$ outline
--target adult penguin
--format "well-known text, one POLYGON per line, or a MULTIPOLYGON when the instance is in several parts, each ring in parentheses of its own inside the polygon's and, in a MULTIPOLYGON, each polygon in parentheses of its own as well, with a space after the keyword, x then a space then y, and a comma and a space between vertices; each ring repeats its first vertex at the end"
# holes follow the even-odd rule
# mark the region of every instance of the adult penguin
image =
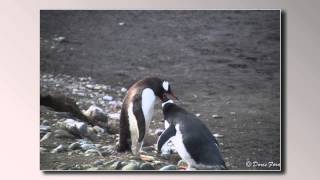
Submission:
POLYGON ((138 81, 131 86, 128 90, 126 95, 123 101, 120 117, 120 134, 119 141, 117 149, 120 152, 129 151, 131 150, 133 154, 137 155, 142 146, 145 134, 148 130, 153 114, 154 109, 154 105, 157 97, 161 99, 166 95, 171 95, 175 99, 177 99, 171 90, 169 82, 156 77, 150 77, 138 81))
POLYGON ((188 169, 215 170, 219 170, 226 169, 225 163, 223 159, 219 150, 219 145, 217 141, 210 131, 201 120, 194 115, 188 112, 182 108, 173 103, 173 101, 168 99, 169 98, 164 97, 162 106, 163 108, 164 119, 169 125, 166 129, 160 136, 158 140, 157 147, 159 153, 163 145, 170 140, 173 144, 179 155, 182 159, 188 163, 188 169))

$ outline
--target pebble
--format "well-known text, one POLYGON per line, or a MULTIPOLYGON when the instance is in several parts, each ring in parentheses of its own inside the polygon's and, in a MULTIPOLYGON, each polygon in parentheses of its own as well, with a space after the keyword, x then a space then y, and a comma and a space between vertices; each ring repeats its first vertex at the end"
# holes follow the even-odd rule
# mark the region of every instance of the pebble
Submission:
POLYGON ((81 144, 81 146, 80 146, 83 151, 86 151, 92 149, 96 149, 96 146, 93 144, 81 144))
POLYGON ((111 166, 108 167, 108 170, 119 170, 123 167, 121 161, 117 161, 113 163, 112 162, 111 166))
POLYGON ((47 132, 52 128, 50 126, 46 125, 40 125, 40 132, 47 132))
POLYGON ((81 122, 71 119, 66 119, 63 123, 64 127, 69 131, 72 133, 82 136, 86 136, 88 131, 87 130, 87 124, 85 122, 81 122))
POLYGON ((41 138, 40 142, 46 141, 48 139, 52 136, 52 132, 48 132, 41 138))
POLYGON ((108 116, 109 118, 114 119, 120 119, 120 113, 109 113, 108 116))
POLYGON ((71 144, 68 146, 68 149, 73 150, 80 149, 81 147, 80 143, 79 142, 75 142, 71 144))
POLYGON ((149 163, 144 163, 140 165, 140 169, 143 170, 155 170, 155 168, 149 163))
POLYGON ((55 169, 60 170, 67 170, 71 167, 65 163, 61 163, 55 167, 57 168, 55 169))
POLYGON ((43 153, 48 151, 46 148, 40 147, 40 153, 43 153))
POLYGON ((221 138, 225 136, 217 133, 216 133, 212 135, 217 138, 221 138))
POLYGON ((125 25, 125 23, 123 22, 119 22, 118 25, 121 26, 125 25))
POLYGON ((197 117, 200 117, 201 115, 202 114, 199 113, 195 114, 197 117))
POLYGON ((56 149, 51 150, 51 153, 60 153, 66 151, 67 148, 63 145, 61 143, 60 145, 55 148, 56 149))
POLYGON ((183 160, 180 160, 177 164, 178 167, 188 167, 188 163, 183 160))
POLYGON ((86 88, 91 89, 93 89, 94 86, 90 84, 88 84, 87 83, 86 88))
POLYGON ((66 38, 62 36, 54 38, 53 39, 54 41, 61 42, 65 40, 66 38))
POLYGON ((177 166, 173 165, 169 165, 165 166, 161 168, 160 167, 160 171, 167 171, 174 170, 178 170, 177 166))
POLYGON ((85 156, 93 156, 97 155, 102 156, 101 152, 99 150, 95 149, 90 149, 85 152, 85 156))
POLYGON ((123 167, 122 168, 123 171, 138 170, 140 169, 137 163, 132 162, 128 164, 123 167))
POLYGON ((54 136, 58 138, 67 138, 74 139, 75 137, 67 131, 60 129, 58 129, 54 131, 54 136))
POLYGON ((94 161, 93 165, 96 167, 97 166, 103 165, 105 161, 101 159, 94 161))
POLYGON ((122 87, 121 90, 121 92, 126 92, 128 90, 126 88, 122 87))
POLYGON ((211 116, 214 117, 212 118, 218 119, 222 118, 222 116, 215 114, 211 116))
POLYGON ((112 98, 114 97, 107 95, 102 98, 102 99, 106 101, 112 101, 114 99, 112 98))
POLYGON ((93 120, 102 122, 107 123, 108 119, 107 115, 104 113, 102 109, 94 105, 91 105, 86 111, 82 111, 82 113, 90 119, 93 120))
POLYGON ((96 171, 100 169, 97 167, 91 167, 86 169, 88 171, 96 171))
POLYGON ((99 126, 94 126, 93 129, 98 133, 96 134, 101 134, 105 133, 105 129, 104 129, 99 126))
POLYGON ((49 121, 47 120, 43 120, 42 123, 42 125, 47 126, 49 126, 49 121))

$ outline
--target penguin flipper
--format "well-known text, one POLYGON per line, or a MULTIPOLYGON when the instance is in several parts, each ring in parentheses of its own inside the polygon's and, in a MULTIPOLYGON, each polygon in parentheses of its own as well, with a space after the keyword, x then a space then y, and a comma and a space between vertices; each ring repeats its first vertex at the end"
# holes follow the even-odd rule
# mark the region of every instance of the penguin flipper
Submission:
POLYGON ((176 130, 174 125, 173 124, 169 124, 171 125, 166 129, 165 130, 160 136, 157 143, 157 148, 158 152, 161 152, 161 149, 164 144, 172 137, 176 135, 176 130))
POLYGON ((138 129, 139 131, 139 135, 138 142, 142 142, 143 138, 144 140, 145 132, 145 118, 141 107, 142 107, 141 101, 134 101, 133 104, 133 113, 137 120, 138 129))

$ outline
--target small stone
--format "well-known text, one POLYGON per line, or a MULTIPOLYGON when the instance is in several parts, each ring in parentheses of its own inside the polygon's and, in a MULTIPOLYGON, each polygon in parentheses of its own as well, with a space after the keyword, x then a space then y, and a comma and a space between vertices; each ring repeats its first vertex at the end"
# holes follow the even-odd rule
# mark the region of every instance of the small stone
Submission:
POLYGON ((167 171, 174 170, 178 170, 177 166, 173 165, 169 165, 165 166, 161 168, 160 167, 160 171, 167 171))
POLYGON ((40 142, 46 141, 48 139, 52 136, 52 132, 48 132, 41 138, 40 142))
POLYGON ((94 126, 93 129, 98 133, 96 134, 101 134, 105 133, 105 129, 104 129, 99 126, 94 126))
POLYGON ((44 125, 40 125, 40 132, 47 132, 52 128, 50 126, 44 125))
POLYGON ((71 167, 66 164, 66 163, 62 163, 56 166, 57 171, 58 170, 67 170, 71 167))
POLYGON ((65 128, 70 132, 73 134, 76 134, 80 136, 86 136, 88 131, 87 128, 87 124, 83 122, 81 122, 71 119, 66 119, 63 123, 65 128))
POLYGON ((49 121, 47 120, 43 120, 42 123, 42 125, 47 126, 49 126, 49 121))
POLYGON ((120 113, 109 113, 108 116, 109 118, 114 119, 120 119, 120 113))
POLYGON ((194 114, 198 117, 200 117, 202 115, 199 113, 194 114))
POLYGON ((137 163, 134 163, 132 162, 128 164, 123 167, 122 168, 123 172, 124 171, 139 170, 140 169, 137 163))
POLYGON ((68 146, 68 149, 73 150, 80 149, 81 147, 80 143, 79 142, 75 142, 71 144, 68 146))
POLYGON ((65 41, 66 38, 62 36, 58 36, 60 37, 53 38, 54 41, 61 42, 65 41))
POLYGON ((40 147, 40 153, 43 153, 48 151, 46 148, 40 147))
POLYGON ((96 171, 100 169, 97 167, 91 167, 86 169, 88 171, 96 171))
POLYGON ((107 127, 108 120, 108 116, 104 113, 102 109, 94 105, 92 105, 85 111, 83 111, 81 112, 91 120, 97 122, 99 126, 103 127, 107 127))
POLYGON ((141 160, 151 162, 155 160, 156 159, 152 156, 146 155, 141 154, 140 156, 141 160))
POLYGON ((221 119, 222 117, 222 116, 215 114, 211 116, 216 119, 221 119))
POLYGON ((74 139, 75 137, 67 131, 61 129, 57 129, 59 130, 54 131, 54 136, 58 138, 67 138, 74 139))
POLYGON ((104 161, 105 160, 100 159, 95 161, 94 161, 93 165, 96 166, 98 166, 103 165, 104 161))
POLYGON ((140 169, 143 170, 155 170, 155 168, 149 163, 143 163, 142 165, 141 163, 140 169))
POLYGON ((122 87, 121 90, 121 92, 126 92, 128 90, 126 88, 122 87))
POLYGON ((107 95, 102 98, 102 99, 106 101, 112 101, 114 99, 112 98, 114 97, 107 95))
POLYGON ((118 161, 114 162, 109 168, 108 166, 108 170, 119 170, 123 167, 121 163, 121 161, 118 161))
POLYGON ((178 167, 183 167, 184 168, 188 167, 188 163, 183 160, 180 160, 177 164, 178 167))
POLYGON ((99 150, 95 149, 90 149, 85 152, 85 156, 93 156, 97 155, 102 156, 101 152, 99 150))
POLYGON ((66 151, 67 148, 63 145, 61 143, 60 145, 55 148, 56 149, 51 150, 51 153, 60 153, 66 151))
POLYGON ((119 22, 118 25, 121 26, 125 25, 125 23, 123 22, 119 22))
POLYGON ((83 151, 86 151, 92 149, 96 149, 96 146, 93 144, 81 144, 81 146, 80 146, 83 151))
POLYGON ((86 88, 91 89, 93 89, 94 86, 90 84, 88 84, 87 83, 86 88))
POLYGON ((216 133, 212 135, 217 138, 221 138, 225 136, 217 133, 216 133))

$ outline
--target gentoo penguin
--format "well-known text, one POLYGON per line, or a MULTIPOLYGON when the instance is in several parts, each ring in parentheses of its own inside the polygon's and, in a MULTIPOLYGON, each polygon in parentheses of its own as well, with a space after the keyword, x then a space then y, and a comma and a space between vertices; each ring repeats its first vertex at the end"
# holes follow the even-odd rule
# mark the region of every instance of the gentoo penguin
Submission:
POLYGON ((129 88, 125 97, 123 103, 120 116, 120 132, 119 143, 117 149, 120 152, 127 151, 131 150, 133 154, 137 155, 142 146, 143 141, 145 134, 148 130, 153 114, 156 97, 163 98, 165 94, 170 95, 175 99, 177 99, 171 90, 169 82, 155 77, 149 77, 136 82, 129 88))
POLYGON ((182 159, 188 163, 188 169, 190 170, 194 169, 209 170, 219 170, 226 169, 225 163, 221 155, 219 150, 219 146, 217 141, 208 128, 194 115, 188 112, 182 108, 173 103, 173 101, 168 99, 164 96, 162 105, 165 122, 167 123, 167 127, 163 133, 160 136, 157 143, 158 152, 160 152, 163 145, 169 141, 172 142, 179 155, 182 159))

